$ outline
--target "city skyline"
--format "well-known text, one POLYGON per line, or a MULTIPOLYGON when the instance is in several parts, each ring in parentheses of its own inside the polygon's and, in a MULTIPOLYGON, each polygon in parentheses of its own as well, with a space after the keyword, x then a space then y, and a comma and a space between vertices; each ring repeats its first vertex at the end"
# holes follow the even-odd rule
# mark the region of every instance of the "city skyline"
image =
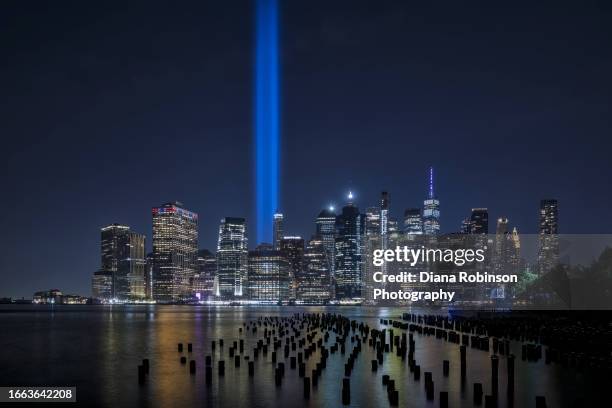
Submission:
MULTIPOLYGON (((468 6, 450 3, 444 7, 391 2, 375 5, 355 0, 342 5, 325 3, 283 3, 279 9, 280 95, 281 124, 278 209, 285 215, 284 229, 287 234, 304 234, 322 207, 343 205, 345 193, 352 191, 361 210, 376 204, 381 191, 390 191, 392 216, 400 222, 405 208, 421 207, 427 191, 423 181, 429 166, 436 168, 436 193, 441 201, 441 232, 457 230, 472 208, 488 207, 490 221, 504 216, 523 233, 537 233, 539 201, 550 196, 559 199, 563 233, 609 233, 612 229, 608 208, 612 194, 601 182, 609 177, 610 125, 612 56, 606 39, 610 37, 610 5, 549 6, 542 4, 468 6)), ((225 216, 243 216, 249 221, 248 242, 257 242, 254 161, 254 9, 249 1, 239 7, 213 3, 196 4, 188 13, 179 5, 141 7, 81 4, 56 6, 38 14, 19 4, 7 5, 0 30, 7 57, 1 78, 6 160, 0 175, 5 198, 3 224, 11 233, 0 237, 2 285, 6 296, 31 296, 32 290, 57 286, 69 292, 86 293, 92 266, 97 266, 99 237, 91 232, 113 222, 129 225, 135 231, 150 235, 149 206, 177 199, 199 213, 200 247, 214 249, 218 221, 225 216)))
MULTIPOLYGON (((277 249, 277 245, 286 238, 298 238, 307 243, 312 240, 319 241, 322 246, 324 241, 320 241, 326 234, 320 230, 319 222, 326 211, 330 214, 335 214, 334 221, 334 235, 338 236, 338 221, 343 219, 343 211, 347 208, 354 208, 357 216, 361 217, 361 221, 357 220, 357 226, 351 228, 357 228, 357 235, 364 237, 368 236, 368 221, 369 211, 375 210, 377 219, 373 225, 382 237, 386 235, 384 231, 388 229, 382 226, 393 224, 396 231, 411 234, 440 235, 452 233, 483 233, 483 229, 471 229, 465 230, 465 224, 469 217, 456 221, 456 229, 451 226, 446 228, 439 226, 440 212, 435 216, 428 216, 437 222, 437 228, 430 228, 429 233, 425 222, 426 218, 426 208, 432 208, 432 201, 435 197, 435 208, 439 209, 441 205, 437 195, 434 191, 434 184, 433 167, 429 167, 427 171, 427 192, 421 208, 408 207, 403 210, 404 218, 396 218, 394 214, 400 210, 389 204, 392 199, 388 191, 381 191, 380 207, 369 207, 360 209, 355 194, 352 190, 347 192, 344 203, 330 205, 321 209, 319 215, 311 220, 311 232, 299 232, 293 235, 285 233, 284 228, 286 217, 280 210, 275 212, 271 228, 274 232, 272 242, 258 242, 247 244, 248 238, 244 239, 244 258, 242 265, 239 269, 243 269, 239 295, 235 292, 229 297, 219 292, 212 294, 220 299, 233 299, 237 294, 237 298, 242 298, 243 291, 246 287, 248 270, 250 270, 250 254, 262 251, 277 249), (416 209, 420 209, 420 232, 411 231, 415 226, 406 224, 407 220, 414 218, 414 213, 408 215, 416 209), (247 253, 249 254, 247 263, 247 253), (243 283, 245 287, 241 288, 243 283)), ((147 258, 155 259, 153 242, 153 238, 156 234, 154 228, 156 218, 165 215, 175 215, 185 216, 190 220, 195 220, 193 231, 187 234, 196 234, 193 249, 194 254, 212 251, 213 256, 219 248, 223 226, 229 222, 236 223, 241 223, 242 227, 240 234, 244 237, 248 237, 249 225, 248 220, 244 217, 224 217, 220 220, 221 224, 218 237, 217 247, 205 247, 198 243, 200 235, 199 222, 199 217, 197 213, 186 209, 180 201, 176 200, 152 208, 153 220, 152 226, 153 231, 150 235, 146 233, 140 233, 136 231, 131 231, 130 225, 113 222, 100 228, 102 234, 101 245, 102 266, 91 275, 91 290, 95 293, 98 276, 104 272, 108 272, 114 269, 105 265, 105 259, 108 243, 105 243, 104 233, 110 229, 118 229, 122 231, 126 231, 129 237, 137 236, 142 248, 139 252, 147 252, 147 258), (148 241, 146 236, 150 236, 148 241)), ((538 216, 539 229, 549 231, 545 233, 558 234, 558 205, 556 199, 541 199, 538 216), (549 205, 554 202, 554 231, 546 225, 548 217, 553 216, 544 210, 544 206, 549 205)), ((140 288, 145 285, 151 285, 150 298, 160 298, 155 295, 154 280, 147 282, 147 278, 143 277, 144 281, 138 284, 140 288)), ((144 253, 137 258, 132 259, 127 255, 128 264, 138 263, 144 269, 144 253)), ((188 279, 182 277, 184 286, 182 294, 191 293, 191 284, 188 279)), ((475 207, 471 209, 472 222, 475 213, 484 211, 488 215, 488 209, 475 207)), ((331 255, 333 265, 327 273, 333 275, 337 266, 335 262, 335 255, 331 255)), ((198 258, 194 258, 189 267, 194 269, 192 274, 197 276, 198 270, 195 266, 198 258)), ((115 274, 110 279, 112 286, 111 292, 115 298, 115 274)), ((151 265, 151 280, 157 274, 154 261, 151 265)), ((363 276, 364 272, 360 266, 351 273, 363 276)), ((182 298, 169 296, 165 301, 178 301, 182 298)), ((500 221, 508 225, 508 218, 498 218, 498 229, 500 221)), ((220 283, 223 272, 216 271, 215 277, 218 273, 220 283)), ((216 264, 223 264, 220 259, 216 257, 216 264)), ((171 234, 166 233, 166 241, 171 238, 171 234)), ((489 235, 497 232, 489 230, 489 235)), ((127 280, 127 272, 122 278, 127 280)), ((229 269, 235 268, 234 263, 229 262, 233 265, 229 269)), ((335 294, 332 289, 331 299, 335 294)), ((360 246, 359 251, 365 249, 360 246)), ((516 225, 513 230, 516 234, 516 225)), ((83 291, 77 294, 84 295, 83 291)), ((217 287, 222 289, 222 284, 217 287)), ((338 239, 334 245, 338 245, 338 239)), ((143 294, 146 289, 142 288, 143 294)), ((118 270, 115 265, 114 270, 118 270)), ((308 247, 304 244, 303 248, 308 247)), ((298 290, 297 286, 294 291, 298 290)), ((365 287, 360 289, 365 290, 365 287)))
MULTIPOLYGON (((258 251, 277 249, 277 245, 286 238, 298 238, 307 243, 312 240, 319 241, 325 236, 325 233, 321 234, 319 223, 322 215, 328 212, 335 215, 335 222, 334 233, 337 237, 338 231, 338 219, 343 219, 342 211, 347 208, 355 208, 356 214, 362 219, 358 222, 357 230, 362 229, 356 234, 364 237, 368 235, 368 211, 375 210, 376 212, 375 229, 379 231, 382 238, 386 233, 382 231, 388 230, 383 225, 387 226, 393 223, 395 230, 403 233, 433 235, 455 233, 483 233, 482 227, 473 229, 475 213, 482 212, 486 213, 488 218, 488 208, 481 208, 477 207, 471 208, 471 226, 467 231, 465 223, 470 219, 468 216, 462 220, 457 220, 455 228, 452 226, 445 228, 439 224, 440 214, 439 210, 436 216, 428 216, 437 222, 437 228, 430 228, 429 233, 425 221, 429 217, 425 216, 427 208, 435 208, 439 209, 443 204, 441 205, 437 195, 434 191, 434 184, 433 167, 429 167, 427 171, 427 192, 421 208, 407 207, 403 210, 404 218, 394 216, 399 210, 389 203, 393 202, 391 196, 388 191, 382 191, 379 203, 380 207, 369 207, 360 209, 357 200, 355 193, 351 190, 347 192, 344 203, 330 205, 321 209, 319 215, 311 220, 311 231, 307 232, 299 232, 293 235, 285 233, 284 227, 286 218, 285 214, 279 211, 275 211, 271 227, 274 232, 272 242, 251 242, 251 245, 247 245, 248 239, 244 239, 244 254, 245 258, 241 267, 245 270, 242 273, 239 298, 243 297, 242 284, 248 283, 247 272, 250 268, 250 254, 258 251), (420 232, 411 231, 415 226, 410 225, 416 209, 420 210, 420 232), (434 207, 432 207, 432 200, 434 200, 434 207), (249 254, 247 263, 247 256, 247 252, 249 254), (411 221, 407 224, 408 219, 411 221)), ((146 238, 148 233, 140 233, 136 231, 131 231, 130 225, 114 222, 100 228, 102 235, 101 245, 102 247, 102 266, 92 274, 91 289, 95 292, 97 283, 96 279, 102 272, 106 272, 114 269, 105 266, 105 261, 106 245, 104 235, 106 231, 112 228, 127 232, 129 237, 137 236, 142 248, 140 252, 145 251, 148 259, 150 255, 154 260, 154 247, 152 243, 155 235, 155 231, 152 232, 148 241, 146 238)), ((200 234, 199 223, 199 217, 197 213, 192 211, 186 210, 180 201, 176 200, 152 208, 153 218, 152 229, 155 224, 155 219, 160 217, 164 212, 184 216, 195 221, 191 234, 195 233, 195 245, 192 249, 195 254, 212 250, 213 256, 219 247, 205 247, 198 243, 200 234)), ((558 203, 556 199, 547 198, 540 200, 540 205, 538 215, 539 231, 545 230, 550 234, 558 234, 558 203), (552 205, 554 205, 554 215, 548 210, 544 210, 545 206, 552 205), (550 217, 554 217, 554 227, 550 228, 547 224, 550 217)), ((244 217, 233 217, 224 217, 220 220, 221 224, 218 237, 220 241, 224 223, 237 222, 242 223, 242 236, 247 237, 249 229, 248 219, 244 217)), ((144 269, 144 253, 137 258, 131 259, 129 255, 127 256, 128 264, 135 263, 144 269)), ((150 297, 156 298, 153 280, 148 282, 145 276, 144 281, 138 284, 141 287, 147 285, 151 285, 151 290, 150 297)), ((183 279, 184 288, 182 294, 191 293, 192 288, 188 278, 183 279)), ((335 255, 332 255, 332 259, 333 265, 327 273, 334 276, 334 270, 337 266, 335 262, 335 255)), ((114 298, 115 286, 115 275, 113 274, 110 280, 112 282, 112 290, 108 293, 112 293, 114 298)), ((198 271, 196 267, 197 259, 195 257, 192 261, 193 274, 197 275, 198 271)), ((360 267, 350 272, 362 276, 364 272, 360 267)), ((508 218, 498 218, 498 230, 500 221, 507 225, 509 222, 508 218)), ((221 299, 227 299, 229 298, 218 292, 213 295, 221 299)), ((171 297, 164 300, 167 301, 179 301, 181 297, 171 297)), ((155 263, 151 263, 152 276, 155 276, 155 263)), ((223 263, 217 257, 216 259, 217 264, 223 263)), ((218 272, 215 273, 222 277, 223 272, 218 272)), ((497 232, 489 230, 489 234, 494 234, 497 232)), ((517 231, 516 226, 513 227, 515 234, 517 231)), ((166 240, 172 238, 168 234, 166 240)), ((124 280, 127 279, 127 273, 125 273, 124 280)), ((79 295, 83 295, 83 292, 78 292, 79 295)), ((221 245, 219 240, 216 245, 221 245)), ((298 291, 296 286, 293 291, 298 291)), ((338 239, 334 245, 338 245, 338 239)), ((232 295, 229 299, 235 298, 232 295)), ((359 250, 364 250, 362 246, 359 250)), ((219 284, 219 289, 223 286, 219 284)), ((308 247, 305 244, 303 248, 308 247)), ((146 291, 142 288, 143 293, 146 291)), ((365 291, 365 287, 361 289, 365 291)), ((334 293, 333 289, 330 293, 334 293)), ((481 214, 476 217, 481 217, 481 214)))
MULTIPOLYGON (((92 299, 99 301, 141 301, 146 299, 164 303, 214 299, 227 301, 240 300, 291 302, 304 300, 326 302, 332 300, 363 299, 371 295, 370 268, 370 252, 377 248, 384 250, 389 248, 390 240, 425 241, 439 235, 442 241, 456 234, 483 235, 490 234, 487 208, 472 208, 470 217, 463 220, 459 229, 446 234, 440 233, 440 203, 434 189, 434 168, 430 167, 428 173, 428 191, 422 207, 405 209, 403 223, 390 215, 390 193, 381 191, 379 206, 368 207, 363 213, 355 203, 353 193, 349 192, 344 205, 338 211, 334 207, 324 208, 314 221, 314 232, 293 236, 283 233, 284 215, 277 210, 271 220, 272 242, 259 242, 248 244, 248 221, 240 217, 224 217, 220 222, 216 253, 204 248, 199 249, 198 215, 177 201, 153 208, 153 247, 145 262, 144 247, 145 236, 131 232, 129 227, 114 223, 101 229, 101 268, 92 275, 92 299), (132 236, 138 237, 135 253, 132 236), (138 269, 121 265, 139 265, 138 269), (318 259, 314 264, 306 261, 318 259)), ((526 261, 521 252, 520 236, 515 225, 510 231, 508 218, 498 217, 494 233, 491 269, 496 274, 503 273, 508 261, 517 274, 522 264, 542 276, 555 266, 559 258, 559 231, 558 200, 540 199, 539 228, 539 242, 537 259, 526 261)))
MULTIPOLYGON (((540 200, 539 221, 536 258, 530 260, 522 251, 521 237, 515 226, 511 228, 508 217, 498 217, 493 235, 489 229, 487 208, 472 208, 470 217, 463 220, 458 231, 440 234, 439 215, 440 203, 434 189, 434 170, 430 166, 428 174, 428 192, 422 208, 410 208, 405 211, 403 224, 390 216, 390 193, 381 191, 379 206, 368 207, 364 214, 354 202, 354 193, 348 192, 345 205, 337 211, 332 207, 323 210, 314 221, 314 232, 307 241, 301 236, 286 235, 283 230, 284 214, 276 212, 272 218, 273 242, 259 242, 249 248, 247 235, 248 225, 246 218, 228 216, 220 220, 216 253, 199 248, 197 224, 199 216, 179 202, 171 202, 152 209, 153 225, 153 251, 144 258, 144 236, 130 231, 130 227, 114 223, 101 229, 101 267, 92 275, 92 302, 128 302, 154 301, 160 303, 175 303, 207 301, 275 303, 332 302, 356 302, 375 305, 373 277, 378 267, 383 275, 389 271, 387 266, 372 262, 373 253, 402 246, 444 246, 450 244, 461 248, 474 246, 491 257, 481 266, 492 275, 504 275, 509 272, 524 285, 537 277, 543 277, 555 269, 560 260, 560 249, 558 200, 549 198, 540 200)), ((491 298, 506 299, 506 288, 491 288, 491 298)), ((471 265, 470 272, 481 273, 471 265)), ((40 293, 36 296, 43 298, 48 295, 40 293)), ((507 287, 509 295, 514 290, 507 287)))
MULTIPOLYGON (((384 236, 388 229, 387 225, 391 221, 395 223, 395 228, 400 231, 415 227, 407 225, 407 221, 415 215, 415 210, 420 211, 418 226, 421 230, 420 234, 433 235, 455 233, 495 233, 494 228, 490 229, 488 220, 490 208, 473 206, 466 210, 466 217, 457 220, 449 225, 439 222, 443 213, 438 209, 444 206, 433 192, 432 181, 432 166, 428 170, 427 195, 420 206, 406 206, 402 207, 393 201, 393 205, 389 205, 391 194, 387 191, 381 191, 379 195, 382 195, 381 207, 365 205, 361 204, 354 190, 347 191, 343 199, 335 201, 323 206, 312 214, 319 212, 319 216, 314 216, 305 223, 313 222, 314 226, 310 232, 298 231, 286 231, 285 226, 287 214, 279 210, 273 214, 270 229, 273 233, 271 241, 263 241, 249 240, 250 232, 248 226, 245 232, 247 239, 250 243, 248 249, 254 249, 261 244, 271 245, 276 250, 282 237, 295 236, 306 238, 317 233, 318 229, 316 225, 322 214, 326 212, 337 215, 345 205, 354 205, 360 209, 360 214, 366 219, 369 210, 375 209, 380 212, 375 214, 378 218, 376 222, 376 228, 381 230, 384 236), (431 200, 435 197, 434 210, 438 214, 434 216, 428 216, 426 212, 427 208, 432 208, 431 200), (428 228, 425 220, 432 217, 437 223, 437 228, 428 228)), ((558 199, 550 197, 538 199, 538 206, 534 217, 536 228, 528 228, 520 233, 536 234, 543 228, 553 234, 559 234, 557 225, 548 228, 542 218, 551 217, 558 221, 558 199), (554 216, 544 212, 542 206, 549 202, 554 202, 554 216)), ((220 220, 222 224, 225 219, 236 219, 249 226, 249 219, 242 215, 225 215, 220 220)), ((503 218, 517 229, 517 224, 508 217, 504 216, 504 211, 492 211, 500 215, 491 217, 491 220, 503 218)), ((212 246, 199 245, 200 249, 212 250, 216 249, 218 236, 215 234, 215 241, 212 246)), ((102 230, 111 226, 119 226, 130 223, 111 222, 101 226, 102 230)), ((183 208, 183 204, 179 199, 167 203, 162 206, 175 205, 183 208)), ((147 253, 153 250, 150 243, 146 248, 147 253)), ((365 225, 362 233, 367 235, 367 229, 365 225)), ((199 223, 196 227, 200 238, 199 223)), ((368 204, 373 204, 378 200, 374 199, 368 204)), ((251 229, 257 225, 250 225, 251 229)), ((196 219, 198 215, 194 212, 196 219)))

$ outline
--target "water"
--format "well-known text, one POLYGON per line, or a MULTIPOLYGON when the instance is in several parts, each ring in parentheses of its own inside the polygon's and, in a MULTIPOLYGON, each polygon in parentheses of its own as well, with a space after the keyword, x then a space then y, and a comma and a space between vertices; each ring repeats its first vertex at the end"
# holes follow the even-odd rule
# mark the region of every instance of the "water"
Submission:
MULTIPOLYGON (((240 368, 235 367, 227 352, 234 340, 245 338, 245 354, 252 356, 252 350, 263 329, 255 335, 238 332, 243 322, 266 316, 291 317, 294 313, 315 312, 339 313, 368 324, 373 328, 385 328, 378 323, 381 317, 396 319, 406 310, 357 307, 257 307, 135 306, 68 306, 2 305, 0 309, 0 386, 77 386, 77 402, 91 406, 151 406, 158 407, 201 406, 239 407, 302 406, 341 406, 341 391, 344 365, 353 346, 347 339, 347 354, 330 354, 326 367, 308 402, 303 399, 303 381, 286 361, 286 373, 281 387, 276 387, 270 353, 255 360, 255 377, 248 377, 248 363, 243 361, 240 368), (211 340, 225 339, 225 348, 217 347, 213 356, 213 384, 208 388, 204 377, 205 355, 211 354, 211 340), (193 352, 187 357, 197 360, 197 375, 189 375, 189 365, 179 364, 178 342, 184 343, 187 356, 187 343, 193 343, 193 352), (144 386, 138 386, 137 367, 144 358, 150 358, 150 373, 144 386), (226 363, 225 377, 217 376, 217 362, 222 356, 226 363)), ((376 357, 374 351, 365 344, 356 362, 351 378, 351 407, 389 406, 386 393, 381 381, 382 374, 389 374, 399 390, 399 407, 439 406, 439 391, 449 391, 449 407, 472 407, 473 382, 483 382, 484 394, 490 393, 490 353, 467 348, 467 380, 462 390, 459 372, 459 349, 457 345, 415 334, 417 364, 421 364, 421 381, 415 382, 407 364, 392 353, 385 354, 385 363, 374 373, 369 362, 376 357), (426 402, 423 374, 426 370, 434 373, 435 401, 426 402), (450 376, 442 377, 442 362, 450 359, 450 376)), ((571 407, 580 397, 583 402, 595 397, 607 381, 588 373, 579 373, 571 368, 520 361, 520 343, 512 343, 512 352, 518 356, 515 363, 515 407, 535 407, 535 395, 545 395, 549 407, 571 407)), ((506 407, 506 359, 502 355, 499 366, 499 407, 506 407)), ((307 361, 306 375, 309 376, 318 359, 318 354, 307 361)), ((331 332, 329 342, 334 342, 335 335, 331 332)), ((281 351, 278 361, 284 361, 281 351)))

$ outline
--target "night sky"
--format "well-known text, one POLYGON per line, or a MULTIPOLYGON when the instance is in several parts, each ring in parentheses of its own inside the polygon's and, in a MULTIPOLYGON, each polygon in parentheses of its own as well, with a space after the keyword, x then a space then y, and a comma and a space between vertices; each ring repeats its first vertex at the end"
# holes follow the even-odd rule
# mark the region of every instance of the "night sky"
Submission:
MULTIPOLYGON (((561 233, 612 233, 610 152, 612 148, 612 10, 609 3, 509 2, 502 4, 454 2, 350 1, 284 1, 281 10, 282 109, 281 210, 286 215, 286 233, 309 237, 314 231, 313 221, 322 206, 343 204, 346 192, 352 188, 361 208, 377 204, 381 189, 391 192, 391 215, 400 220, 406 207, 421 206, 427 191, 427 167, 436 168, 436 192, 441 202, 442 231, 456 231, 472 207, 489 207, 491 220, 504 215, 523 233, 536 232, 539 200, 550 197, 559 199, 561 233)), ((253 96, 253 5, 249 2, 220 1, 193 5, 120 2, 95 6, 89 2, 14 2, 0 5, 0 87, 2 154, 1 188, 3 199, 0 269, 0 296, 31 296, 34 291, 53 287, 89 296, 91 274, 100 267, 100 227, 116 221, 146 235, 150 247, 152 206, 177 199, 200 214, 200 247, 213 249, 221 216, 247 216, 254 247, 253 96)))

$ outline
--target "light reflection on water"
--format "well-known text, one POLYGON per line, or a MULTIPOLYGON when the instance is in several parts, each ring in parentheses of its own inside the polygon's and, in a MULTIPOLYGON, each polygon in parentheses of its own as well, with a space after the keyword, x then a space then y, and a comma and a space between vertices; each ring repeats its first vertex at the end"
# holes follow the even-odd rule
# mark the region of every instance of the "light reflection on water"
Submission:
MULTIPOLYGON (((384 328, 379 323, 379 317, 396 319, 407 310, 351 307, 212 307, 139 305, 135 306, 79 306, 55 307, 52 313, 46 306, 1 306, 0 311, 1 385, 36 385, 77 386, 77 400, 100 406, 215 406, 238 407, 303 406, 340 406, 344 365, 353 346, 347 339, 347 354, 330 354, 327 365, 309 401, 302 399, 303 383, 296 370, 289 369, 288 359, 282 386, 276 388, 271 353, 264 357, 261 353, 255 365, 255 377, 249 377, 246 360, 236 369, 227 352, 234 340, 245 338, 245 354, 252 356, 252 349, 263 334, 263 328, 255 335, 238 332, 243 322, 266 316, 291 317, 294 313, 325 312, 339 313, 367 324, 372 328, 384 328), (204 376, 205 355, 211 354, 211 340, 225 339, 224 348, 217 346, 213 356, 213 385, 206 386, 204 376), (184 355, 188 355, 186 343, 193 342, 193 352, 189 356, 197 361, 197 375, 190 375, 188 365, 179 364, 178 341, 185 344, 184 355), (145 386, 138 386, 137 367, 143 358, 150 358, 151 370, 145 386), (225 377, 217 376, 217 362, 221 357, 226 361, 225 377)), ((467 380, 462 390, 459 372, 459 351, 457 345, 415 334, 416 348, 415 357, 423 372, 432 371, 435 388, 435 401, 426 403, 423 375, 420 382, 413 381, 408 365, 391 353, 385 354, 385 362, 376 373, 371 372, 370 362, 376 355, 365 343, 351 375, 351 407, 389 406, 386 391, 381 382, 382 374, 389 374, 399 390, 399 407, 439 406, 439 391, 449 391, 449 407, 472 407, 472 382, 482 382, 486 394, 490 392, 490 354, 467 348, 467 380), (450 361, 450 377, 442 377, 442 362, 445 358, 450 361)), ((556 366, 520 361, 520 343, 512 343, 512 351, 516 356, 515 407, 534 406, 535 395, 545 395, 549 407, 571 407, 577 397, 587 398, 597 386, 605 381, 556 366)), ((500 407, 506 407, 506 360, 501 356, 499 370, 500 407)), ((318 354, 307 361, 306 373, 308 377, 319 359, 318 354)), ((336 336, 330 333, 330 343, 336 336)), ((396 336, 403 331, 394 329, 396 336)), ((282 362, 282 349, 278 358, 282 362)))

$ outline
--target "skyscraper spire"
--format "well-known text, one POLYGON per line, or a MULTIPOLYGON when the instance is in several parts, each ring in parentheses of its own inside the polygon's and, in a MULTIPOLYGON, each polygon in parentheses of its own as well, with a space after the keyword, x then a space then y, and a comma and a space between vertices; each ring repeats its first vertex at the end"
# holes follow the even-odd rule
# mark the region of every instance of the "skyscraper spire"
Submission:
POLYGON ((273 241, 272 243, 275 250, 280 250, 280 243, 284 236, 284 227, 283 229, 284 218, 283 214, 277 210, 273 216, 273 241))
POLYGON ((440 229, 439 219, 440 217, 440 204, 439 200, 435 198, 433 180, 433 167, 429 167, 429 181, 428 198, 424 201, 423 218, 423 231, 425 235, 437 235, 440 229))
POLYGON ((434 197, 434 192, 433 173, 433 167, 430 167, 429 170, 429 188, 428 197, 429 199, 433 199, 434 197))

